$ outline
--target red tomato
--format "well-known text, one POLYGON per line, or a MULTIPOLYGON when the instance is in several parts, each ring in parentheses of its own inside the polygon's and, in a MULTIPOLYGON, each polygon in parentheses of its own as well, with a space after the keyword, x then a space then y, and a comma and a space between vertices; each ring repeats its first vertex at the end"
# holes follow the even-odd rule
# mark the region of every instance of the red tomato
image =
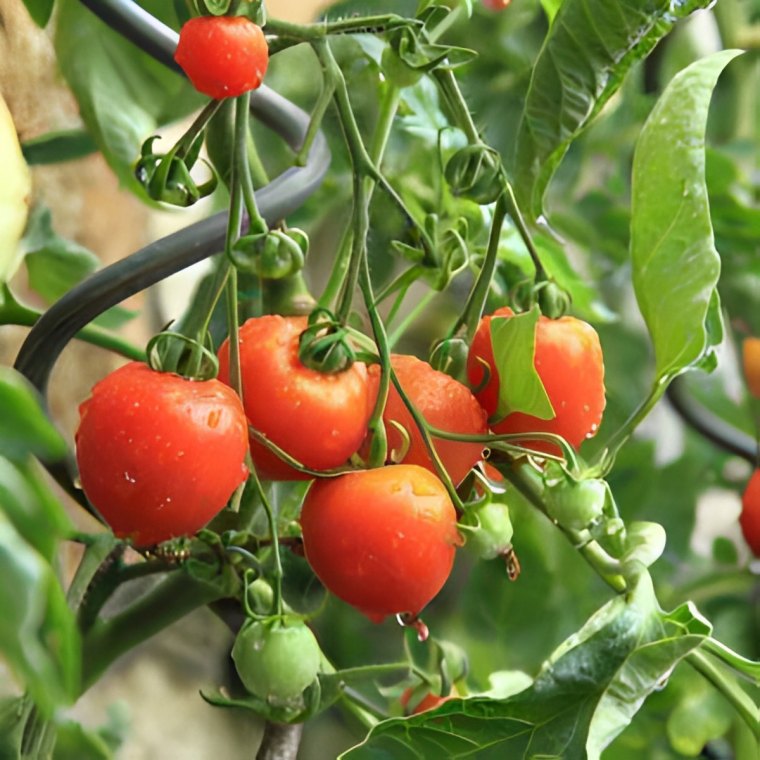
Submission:
POLYGON ((239 16, 201 16, 190 20, 183 25, 174 58, 197 90, 215 99, 237 96, 261 86, 268 64, 268 46, 262 29, 246 17, 239 16))
MULTIPOLYGON (((430 425, 446 431, 471 435, 484 435, 487 431, 487 421, 485 413, 469 389, 448 375, 434 369, 427 363, 413 356, 403 355, 391 355, 391 364, 404 391, 430 425)), ((409 448, 402 461, 407 464, 416 464, 435 473, 435 468, 425 446, 422 436, 409 411, 396 390, 395 386, 391 385, 383 417, 385 423, 389 452, 402 447, 402 435, 389 421, 394 420, 405 428, 410 437, 409 448)), ((482 455, 484 444, 434 438, 436 450, 454 484, 459 484, 482 455)), ((370 383, 370 396, 374 405, 380 377, 380 365, 369 366, 370 383)))
POLYGON ((742 348, 743 370, 748 390, 753 397, 760 399, 760 338, 756 337, 748 337, 743 340, 742 348))
POLYGON ((483 6, 490 10, 497 11, 501 11, 507 8, 510 4, 512 0, 482 0, 483 6))
MULTIPOLYGON (((512 413, 490 427, 497 433, 515 433, 548 432, 563 436, 571 446, 577 447, 587 438, 596 434, 605 405, 603 356, 597 333, 589 324, 570 316, 553 319, 541 316, 537 324, 534 366, 544 386, 555 413, 554 419, 544 420, 519 412, 512 413)), ((482 319, 472 342, 468 359, 468 377, 472 386, 477 389, 483 381, 485 372, 482 361, 490 367, 490 380, 475 394, 490 417, 497 411, 499 382, 508 382, 509 378, 501 378, 495 368, 490 329, 491 315, 482 319)), ((549 453, 559 453, 558 447, 546 442, 532 440, 526 435, 526 442, 533 448, 549 453)), ((493 316, 510 317, 515 313, 508 307, 497 309, 493 316)))
POLYGON ((304 502, 301 517, 305 554, 315 573, 330 592, 357 608, 375 622, 380 622, 385 616, 400 613, 418 614, 443 586, 452 569, 456 546, 462 543, 456 528, 456 512, 446 490, 439 479, 426 470, 415 465, 393 465, 316 481, 311 487, 304 502))
MULTIPOLYGON (((339 373, 327 374, 305 367, 298 358, 299 337, 307 325, 307 318, 268 315, 248 320, 240 329, 240 360, 244 408, 251 425, 304 465, 315 470, 325 470, 343 465, 359 448, 366 435, 371 409, 367 392, 367 367, 356 361, 349 369, 339 373)), ((251 440, 251 451, 259 476, 273 480, 309 479, 304 475, 286 464, 263 445, 251 440)), ((225 341, 219 351, 219 379, 229 385, 229 342, 225 341)))
POLYGON ((752 552, 756 557, 760 557, 760 469, 756 469, 750 479, 742 497, 742 511, 739 520, 742 532, 746 541, 752 552))
POLYGON ((240 400, 229 388, 216 380, 192 381, 172 374, 156 372, 143 363, 132 362, 110 374, 94 386, 90 398, 80 406, 80 422, 76 435, 77 460, 83 489, 88 499, 119 537, 131 537, 137 546, 148 546, 170 538, 195 533, 224 507, 235 489, 246 478, 247 424, 240 400))
POLYGON ((453 694, 445 697, 428 692, 415 704, 409 709, 409 703, 414 692, 413 688, 406 688, 399 699, 401 705, 406 715, 410 715, 419 714, 426 711, 434 709, 443 703, 453 698, 453 694))

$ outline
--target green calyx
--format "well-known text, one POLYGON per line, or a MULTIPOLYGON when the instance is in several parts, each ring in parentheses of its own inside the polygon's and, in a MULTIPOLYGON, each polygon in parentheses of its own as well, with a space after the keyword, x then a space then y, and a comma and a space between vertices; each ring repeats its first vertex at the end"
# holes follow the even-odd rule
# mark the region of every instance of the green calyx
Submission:
POLYGON ((452 337, 438 341, 433 347, 430 354, 429 362, 433 368, 448 375, 461 382, 465 382, 467 360, 469 349, 467 342, 461 337, 452 337))
POLYGON ((502 172, 501 159, 495 150, 484 144, 476 144, 466 146, 456 151, 447 162, 445 169, 445 177, 454 194, 471 200, 480 205, 485 205, 496 201, 504 190, 504 178, 502 172))
POLYGON ((513 528, 507 504, 503 501, 495 501, 490 495, 482 500, 473 504, 466 505, 466 510, 459 522, 460 529, 466 537, 465 547, 481 559, 488 560, 506 556, 512 547, 513 528))
POLYGON ((301 334, 299 344, 299 359, 304 366, 329 374, 333 374, 348 370, 355 360, 355 353, 348 339, 348 330, 339 323, 329 310, 323 309, 316 309, 309 317, 309 322, 305 331, 301 334))
POLYGON ((231 247, 230 258, 237 269, 242 272, 255 275, 270 280, 279 280, 302 271, 309 245, 308 237, 302 230, 294 228, 285 231, 276 229, 264 232, 253 232, 239 238, 231 247))

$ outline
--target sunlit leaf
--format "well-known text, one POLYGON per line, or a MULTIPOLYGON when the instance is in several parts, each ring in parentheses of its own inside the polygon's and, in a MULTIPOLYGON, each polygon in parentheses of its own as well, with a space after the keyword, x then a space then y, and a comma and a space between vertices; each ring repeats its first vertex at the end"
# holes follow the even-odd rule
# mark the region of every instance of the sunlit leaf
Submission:
POLYGON ((558 10, 534 67, 519 126, 512 165, 518 202, 529 217, 535 219, 542 213, 542 202, 546 187, 572 141, 597 114, 619 87, 632 65, 644 58, 677 21, 697 9, 711 5, 711 0, 644 0, 635 4, 619 0, 564 0, 558 10))
POLYGON ((657 381, 666 380, 703 359, 720 337, 720 318, 716 290, 720 269, 720 259, 715 248, 706 187, 704 138, 709 104, 713 89, 722 70, 740 51, 721 52, 692 64, 673 79, 651 113, 637 143, 634 160, 632 191, 631 255, 636 296, 654 345, 657 381))

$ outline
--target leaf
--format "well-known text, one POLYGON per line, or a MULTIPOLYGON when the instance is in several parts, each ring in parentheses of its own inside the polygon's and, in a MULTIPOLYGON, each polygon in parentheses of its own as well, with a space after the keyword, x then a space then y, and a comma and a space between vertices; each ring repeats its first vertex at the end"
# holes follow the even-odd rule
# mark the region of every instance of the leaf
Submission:
POLYGON ((43 165, 75 160, 91 154, 96 151, 97 147, 88 133, 80 129, 74 129, 47 133, 33 139, 25 141, 21 146, 22 154, 29 165, 43 165))
POLYGON ((499 400, 496 414, 500 419, 513 412, 520 412, 532 415, 541 419, 552 419, 555 414, 540 378, 534 366, 536 324, 540 315, 538 308, 534 308, 527 312, 509 317, 494 317, 491 321, 490 325, 495 364, 501 381, 499 385, 499 400))
POLYGON ((67 606, 63 591, 49 564, 25 542, 4 515, 0 512, 0 575, 3 579, 0 589, 0 653, 28 690, 33 700, 47 716, 58 706, 69 704, 78 696, 80 671, 81 645, 73 614, 67 606))
MULTIPOLYGON (((60 236, 53 230, 50 210, 43 206, 37 206, 32 211, 26 233, 21 242, 22 249, 26 251, 25 262, 28 274, 29 286, 43 298, 48 304, 52 304, 76 285, 98 269, 100 262, 96 255, 88 249, 60 236)), ((119 306, 109 309, 94 320, 95 324, 105 328, 116 328, 133 317, 136 313, 119 306)))
POLYGON ((704 138, 710 98, 720 72, 740 52, 728 50, 697 61, 674 78, 656 104, 639 137, 634 157, 632 192, 631 253, 635 294, 654 345, 657 381, 666 381, 704 358, 720 336, 718 300, 715 290, 720 272, 720 259, 715 248, 705 178, 704 138))
POLYGON ((39 27, 44 28, 47 24, 51 16, 54 6, 55 0, 23 0, 27 10, 34 21, 39 27))
POLYGON ((623 0, 564 0, 558 10, 534 66, 518 128, 511 168, 518 201, 525 214, 533 220, 540 216, 546 187, 571 143, 617 90, 631 67, 646 56, 675 23, 695 10, 710 5, 712 0, 643 0, 634 4, 623 0))
MULTIPOLYGON (((164 123, 181 117, 201 105, 205 101, 180 75, 157 62, 108 27, 77 0, 60 0, 55 37, 55 48, 61 72, 77 98, 82 117, 93 139, 124 186, 147 201, 147 196, 133 174, 133 166, 138 157, 142 142, 164 123)), ((176 16, 172 4, 152 0, 141 4, 146 10, 176 23, 176 16)))
POLYGON ((58 540, 68 534, 71 528, 71 524, 62 507, 41 480, 40 473, 36 472, 33 463, 29 461, 14 463, 0 456, 0 507, 22 537, 42 555, 49 563, 53 560, 58 540))
POLYGON ((36 392, 24 377, 14 370, 0 366, 0 408, 4 411, 0 416, 0 455, 13 461, 22 462, 30 454, 46 459, 53 460, 62 458, 66 452, 66 445, 57 431, 45 415, 36 392))
POLYGON ((550 22, 553 20, 562 4, 563 0, 541 0, 541 4, 550 22))
POLYGON ((29 713, 29 703, 26 697, 13 697, 0 699, 0 760, 21 760, 21 745, 25 723, 29 713))
POLYGON ((534 758, 599 758, 603 749, 621 732, 650 693, 661 686, 679 660, 702 643, 710 628, 690 607, 684 606, 667 615, 658 608, 649 576, 645 573, 627 598, 617 597, 596 612, 579 631, 562 644, 543 667, 532 686, 502 702, 479 698, 447 701, 432 714, 383 721, 372 729, 363 743, 340 755, 347 760, 416 759, 423 757, 534 758))
POLYGON ((0 161, 3 177, 0 187, 0 283, 7 282, 14 274, 21 260, 18 244, 23 232, 27 217, 31 187, 31 178, 29 170, 23 158, 16 131, 11 115, 3 98, 0 95, 0 161))

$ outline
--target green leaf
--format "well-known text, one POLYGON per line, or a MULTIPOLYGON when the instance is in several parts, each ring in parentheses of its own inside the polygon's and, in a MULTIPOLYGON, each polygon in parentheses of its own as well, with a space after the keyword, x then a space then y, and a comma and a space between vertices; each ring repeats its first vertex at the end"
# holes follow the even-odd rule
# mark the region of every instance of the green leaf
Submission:
MULTIPOLYGON (((27 269, 29 286, 43 298, 48 304, 52 304, 76 285, 98 269, 100 262, 96 255, 86 248, 57 234, 52 227, 52 218, 50 210, 44 206, 37 206, 31 213, 26 233, 21 244, 26 253, 24 261, 27 269)), ((137 313, 116 305, 102 314, 93 322, 101 327, 115 329, 133 317, 137 313)))
POLYGON ((543 419, 552 419, 555 414, 540 378, 534 367, 535 341, 535 330, 540 315, 538 308, 534 307, 530 311, 509 317, 494 317, 491 321, 490 325, 495 364, 501 381, 499 385, 499 400, 496 414, 500 419, 513 412, 522 412, 543 419))
MULTIPOLYGON (((133 166, 138 157, 142 142, 161 125, 179 118, 200 106, 205 101, 180 75, 168 69, 138 49, 116 32, 109 28, 77 0, 60 0, 55 37, 55 48, 61 72, 77 98, 82 117, 92 137, 123 185, 143 198, 148 198, 133 174, 133 166)), ((176 24, 176 16, 172 4, 152 0, 141 4, 147 11, 176 24)))
POLYGON ((34 21, 39 27, 44 28, 47 24, 51 16, 54 6, 55 0, 24 0, 24 3, 30 15, 34 21))
POLYGON ((534 219, 541 215, 544 191, 572 141, 597 114, 619 87, 632 65, 645 57, 677 21, 697 9, 710 5, 712 0, 643 0, 634 4, 623 0, 564 0, 557 12, 534 66, 518 128, 512 165, 515 188, 520 206, 529 218, 534 219))
POLYGON ((637 587, 627 596, 613 599, 590 618, 583 628, 561 645, 543 667, 532 686, 503 701, 475 698, 447 701, 432 714, 386 720, 374 727, 364 742, 340 756, 352 760, 403 760, 422 757, 535 758, 586 758, 598 760, 602 751, 626 726, 649 694, 661 687, 674 666, 709 635, 709 626, 687 605, 667 615, 659 611, 648 574, 643 574, 637 587))
POLYGON ((541 0, 541 4, 550 22, 553 20, 562 4, 563 0, 541 0))
POLYGON ((108 707, 108 716, 106 724, 95 730, 87 729, 75 722, 65 722, 58 729, 57 739, 53 755, 53 760, 111 760, 126 739, 129 725, 129 718, 122 703, 117 703, 108 707))
POLYGON ((70 531, 71 524, 62 507, 53 496, 40 477, 40 473, 35 471, 35 465, 31 461, 14 463, 0 456, 0 503, 2 510, 25 540, 50 562, 53 560, 58 540, 70 531))
POLYGON ((706 187, 704 138, 710 98, 720 72, 740 52, 728 50, 700 60, 678 74, 668 86, 648 118, 637 143, 634 159, 632 187, 631 253, 635 293, 654 345, 657 381, 666 381, 685 369, 704 359, 720 335, 718 302, 715 290, 720 272, 720 259, 715 248, 706 187))
POLYGON ((80 129, 75 129, 47 133, 24 142, 21 146, 22 154, 29 165, 43 165, 75 160, 91 154, 96 151, 97 147, 88 133, 80 129))
POLYGON ((724 697, 704 680, 698 680, 691 684, 689 692, 668 717, 666 729, 671 746, 681 755, 692 757, 699 756, 707 743, 725 734, 733 723, 735 716, 734 711, 724 697))
POLYGON ((77 697, 79 688, 81 645, 74 617, 67 605, 63 591, 50 565, 26 543, 5 516, 0 512, 0 575, 3 579, 0 589, 0 653, 28 690, 33 700, 44 713, 49 714, 58 706, 69 704, 77 697))
POLYGON ((66 452, 66 446, 62 438, 44 413, 37 393, 24 377, 14 370, 0 366, 0 408, 4 411, 0 415, 0 455, 16 462, 23 462, 29 454, 51 460, 62 458, 66 452))
POLYGON ((20 760, 21 754, 21 745, 25 723, 29 715, 30 703, 26 697, 13 697, 0 700, 0 760, 20 760))

